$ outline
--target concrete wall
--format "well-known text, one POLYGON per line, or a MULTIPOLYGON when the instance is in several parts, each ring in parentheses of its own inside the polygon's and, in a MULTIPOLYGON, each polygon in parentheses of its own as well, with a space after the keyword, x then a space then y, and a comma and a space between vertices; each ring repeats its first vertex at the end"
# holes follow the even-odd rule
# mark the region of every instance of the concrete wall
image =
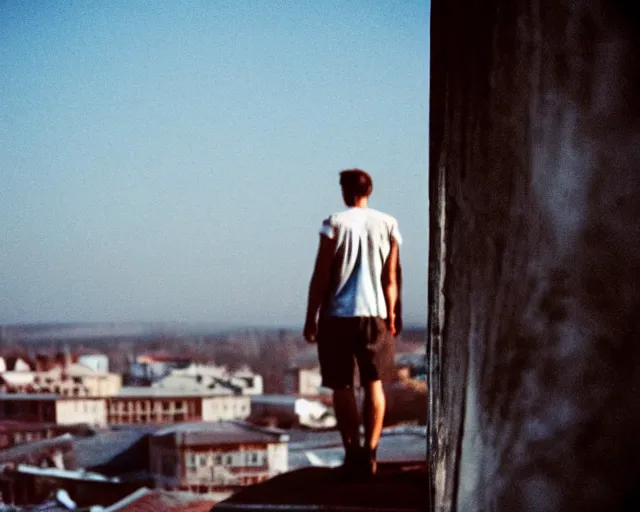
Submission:
POLYGON ((433 0, 431 17, 430 192, 430 437, 435 510, 516 510, 520 511, 619 510, 639 506, 640 412, 636 399, 640 390, 640 100, 640 25, 636 2, 597 0, 433 0))

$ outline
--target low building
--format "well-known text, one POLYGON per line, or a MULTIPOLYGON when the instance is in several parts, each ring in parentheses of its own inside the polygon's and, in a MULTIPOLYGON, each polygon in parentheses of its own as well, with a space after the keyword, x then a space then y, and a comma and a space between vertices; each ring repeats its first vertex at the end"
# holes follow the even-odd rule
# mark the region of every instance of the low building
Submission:
POLYGON ((73 452, 73 436, 70 434, 66 434, 50 439, 46 439, 13 447, 0 452, 0 466, 24 464, 42 467, 54 467, 60 469, 64 469, 73 465, 64 460, 73 452))
POLYGON ((34 377, 34 386, 41 392, 50 392, 68 396, 110 397, 119 393, 122 386, 122 379, 119 374, 98 372, 81 364, 73 363, 66 368, 58 367, 45 372, 36 373, 34 377))
POLYGON ((322 381, 319 366, 311 366, 309 367, 298 367, 290 368, 286 373, 284 379, 284 393, 292 395, 301 395, 312 396, 320 394, 322 381))
POLYGON ((0 357, 0 373, 9 372, 27 372, 31 371, 34 364, 28 357, 19 355, 11 355, 13 356, 0 357))
POLYGON ((0 392, 5 393, 28 393, 37 391, 35 384, 35 373, 30 371, 6 371, 0 374, 0 392))
POLYGON ((276 425, 285 428, 296 426, 303 426, 313 428, 332 428, 336 426, 336 420, 332 409, 319 400, 289 395, 260 395, 251 397, 252 421, 259 423, 266 420, 273 419, 276 425))
POLYGON ((161 354, 142 354, 137 356, 129 365, 127 378, 130 384, 134 383, 145 384, 151 384, 160 380, 170 374, 172 370, 176 369, 187 368, 191 363, 190 359, 178 357, 163 353, 161 354))
POLYGON ((107 476, 119 476, 148 474, 148 467, 149 459, 148 444, 149 432, 142 428, 124 428, 120 429, 101 431, 90 437, 75 438, 73 442, 76 468, 98 473, 107 476))
POLYGON ((262 376, 255 373, 247 367, 231 372, 229 380, 231 384, 240 388, 242 394, 247 395, 261 395, 264 391, 264 385, 262 376))
POLYGON ((109 401, 108 422, 113 425, 124 424, 137 424, 172 423, 202 421, 216 421, 248 418, 252 410, 248 396, 201 394, 159 388, 139 387, 125 387, 118 396, 110 397, 109 401))
POLYGON ((226 378, 203 375, 191 375, 172 372, 172 373, 152 384, 153 388, 177 392, 197 394, 207 394, 228 395, 239 394, 239 390, 232 386, 226 378))
POLYGON ((46 468, 23 464, 19 464, 14 467, 4 467, 0 479, 0 490, 4 502, 16 505, 27 505, 32 510, 31 506, 45 502, 59 490, 64 489, 72 501, 80 508, 86 509, 94 505, 107 506, 116 502, 131 494, 141 487, 151 485, 150 480, 144 480, 127 482, 95 473, 50 467, 46 468))
POLYGON ((150 438, 150 469, 155 479, 157 487, 173 490, 181 490, 202 493, 231 491, 243 486, 254 484, 288 470, 288 454, 287 445, 288 437, 282 430, 258 428, 243 422, 203 422, 187 424, 175 425, 152 434, 150 438))
POLYGON ((70 425, 57 425, 53 423, 33 423, 29 422, 5 420, 0 422, 0 450, 4 450, 15 446, 53 438, 68 433, 78 438, 82 438, 90 436, 94 434, 94 430, 86 424, 70 425))
POLYGON ((0 420, 12 420, 42 423, 53 423, 61 425, 82 424, 93 426, 107 426, 107 402, 105 398, 89 397, 66 397, 55 394, 32 393, 34 394, 0 394, 0 420))
POLYGON ((0 391, 4 393, 53 393, 65 396, 78 396, 107 397, 119 393, 122 386, 122 377, 118 374, 98 371, 78 363, 72 363, 62 362, 56 365, 54 358, 49 360, 40 356, 36 371, 26 370, 11 370, 0 373, 0 391))
POLYGON ((151 384, 155 387, 200 393, 234 394, 250 395, 263 394, 263 380, 261 376, 252 372, 249 368, 243 368, 230 373, 225 366, 192 364, 184 368, 172 368, 167 375, 151 384))
POLYGON ((243 420, 249 417, 251 413, 251 400, 249 396, 201 396, 202 410, 202 421, 208 421, 243 420))

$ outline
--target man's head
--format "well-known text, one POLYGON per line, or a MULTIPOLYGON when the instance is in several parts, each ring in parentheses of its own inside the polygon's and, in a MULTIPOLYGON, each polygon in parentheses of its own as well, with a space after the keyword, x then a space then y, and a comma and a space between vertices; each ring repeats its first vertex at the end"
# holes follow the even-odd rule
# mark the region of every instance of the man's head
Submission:
POLYGON ((364 171, 359 169, 351 169, 340 172, 340 183, 342 190, 342 194, 346 205, 351 207, 356 205, 359 201, 366 199, 371 195, 373 188, 373 184, 370 175, 364 171))

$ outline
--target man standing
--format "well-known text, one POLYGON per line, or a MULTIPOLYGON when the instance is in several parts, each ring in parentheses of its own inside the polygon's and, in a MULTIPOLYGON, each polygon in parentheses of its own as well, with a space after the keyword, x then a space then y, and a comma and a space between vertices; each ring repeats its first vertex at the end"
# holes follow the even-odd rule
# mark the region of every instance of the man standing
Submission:
POLYGON ((310 285, 304 336, 309 343, 317 342, 323 386, 333 389, 334 407, 345 450, 344 468, 349 476, 370 476, 376 473, 376 451, 382 430, 386 403, 381 378, 394 364, 394 345, 392 337, 397 332, 398 273, 399 245, 402 241, 396 219, 388 215, 368 207, 368 199, 373 189, 371 177, 360 169, 341 171, 340 178, 343 198, 348 209, 330 216, 322 224, 320 232, 320 244, 310 285), (363 408, 364 446, 360 445, 360 420, 353 386, 356 361, 361 383, 365 393, 363 408))

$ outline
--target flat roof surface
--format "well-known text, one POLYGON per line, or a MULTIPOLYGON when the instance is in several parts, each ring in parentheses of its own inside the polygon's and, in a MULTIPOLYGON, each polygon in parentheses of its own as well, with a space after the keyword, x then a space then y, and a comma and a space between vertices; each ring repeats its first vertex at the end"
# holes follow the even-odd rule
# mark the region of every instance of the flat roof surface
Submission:
POLYGON ((314 400, 306 397, 302 397, 297 395, 281 394, 260 394, 256 395, 250 395, 251 401, 252 402, 260 404, 293 405, 298 401, 315 401, 319 402, 321 400, 314 400))
POLYGON ((49 400, 56 400, 62 398, 66 398, 61 395, 50 393, 0 393, 0 400, 42 400, 40 401, 49 400))
POLYGON ((41 451, 50 450, 53 448, 66 448, 70 450, 73 448, 73 436, 69 432, 58 437, 17 445, 7 449, 0 451, 0 463, 10 462, 22 459, 30 455, 41 451))
MULTIPOLYGON (((345 456, 339 432, 335 431, 308 433, 307 435, 292 431, 288 449, 289 469, 296 469, 313 466, 324 466, 331 467, 341 465, 345 456)), ((426 435, 418 431, 406 431, 390 429, 384 431, 380 440, 377 456, 380 463, 390 463, 397 464, 406 462, 417 463, 425 462, 427 458, 427 444, 426 435)))
POLYGON ((95 396, 69 396, 52 393, 0 393, 0 401, 44 401, 67 400, 71 401, 74 400, 105 400, 105 397, 95 396))
POLYGON ((185 390, 171 388, 151 387, 138 386, 140 387, 122 387, 120 393, 111 398, 132 398, 157 397, 178 398, 182 397, 187 398, 193 397, 198 398, 203 397, 210 398, 215 397, 226 398, 230 397, 237 398, 241 398, 245 395, 235 395, 224 392, 203 390, 199 391, 191 389, 185 390))
POLYGON ((278 429, 273 429, 257 427, 244 422, 234 421, 221 421, 217 422, 188 422, 171 425, 154 433, 151 437, 158 437, 175 434, 180 436, 181 443, 186 445, 219 444, 254 443, 286 442, 289 438, 285 431, 278 429))
POLYGON ((317 512, 331 510, 397 512, 428 512, 428 490, 427 472, 425 467, 404 467, 400 465, 381 465, 377 474, 370 482, 352 483, 341 481, 339 470, 324 468, 307 468, 283 474, 262 483, 245 488, 226 500, 213 507, 212 512, 262 510, 313 511, 317 512))
POLYGON ((117 458, 126 458, 129 452, 136 444, 144 439, 149 434, 143 431, 129 430, 114 430, 97 433, 91 437, 79 438, 74 439, 74 443, 77 467, 87 469, 107 465, 112 462, 117 458))

